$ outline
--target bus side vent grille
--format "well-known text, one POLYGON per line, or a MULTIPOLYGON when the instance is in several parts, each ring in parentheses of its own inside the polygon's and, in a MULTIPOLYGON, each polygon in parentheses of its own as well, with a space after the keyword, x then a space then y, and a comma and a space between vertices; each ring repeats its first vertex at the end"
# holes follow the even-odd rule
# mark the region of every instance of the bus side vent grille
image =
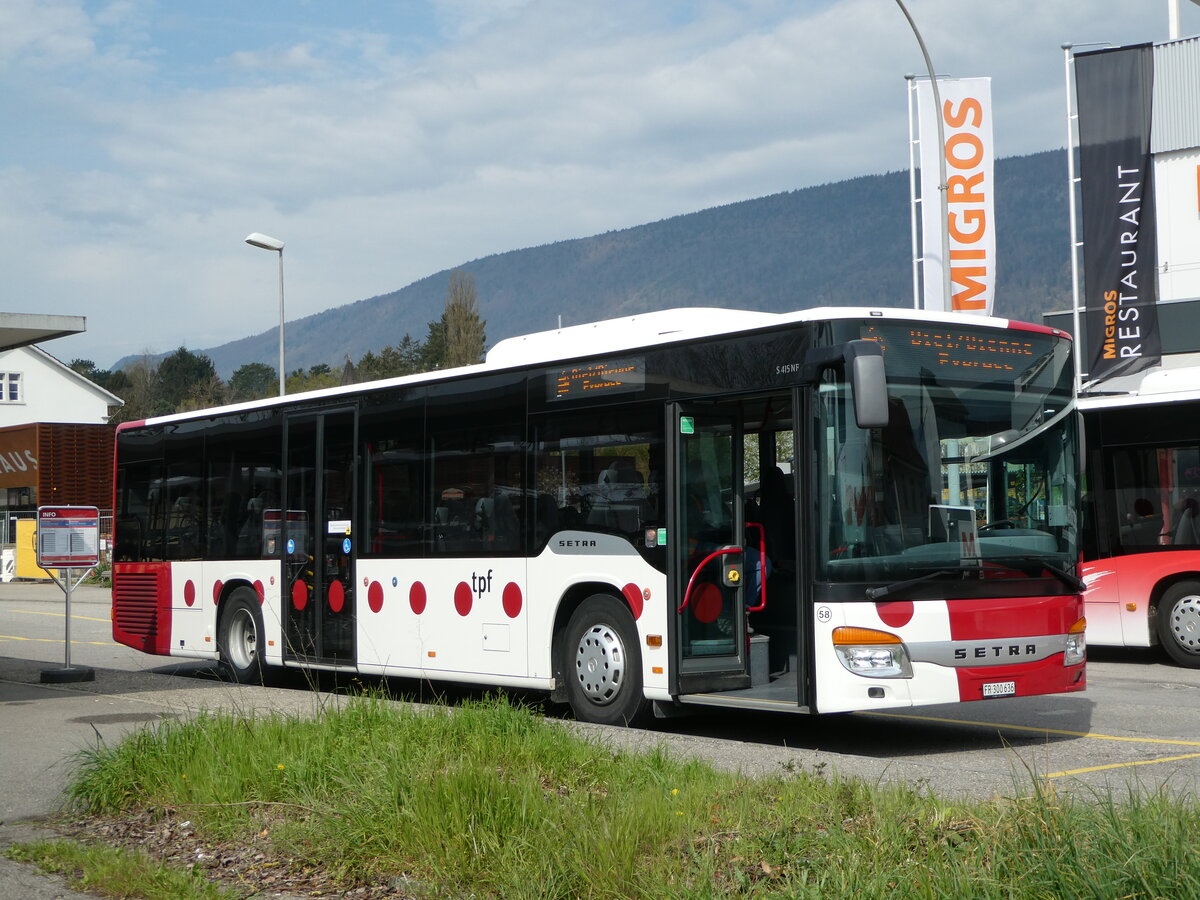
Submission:
POLYGON ((116 624, 124 632, 131 635, 149 636, 155 633, 157 622, 157 595, 158 575, 154 572, 146 573, 122 573, 114 579, 114 603, 116 624))

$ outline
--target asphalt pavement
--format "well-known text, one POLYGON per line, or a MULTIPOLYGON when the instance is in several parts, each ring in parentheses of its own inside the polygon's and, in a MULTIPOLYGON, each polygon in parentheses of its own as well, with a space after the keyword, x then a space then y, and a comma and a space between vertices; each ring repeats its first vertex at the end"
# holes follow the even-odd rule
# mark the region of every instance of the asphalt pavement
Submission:
MULTIPOLYGON (((34 867, 9 860, 2 851, 13 843, 54 837, 45 820, 64 811, 64 792, 82 752, 100 743, 111 744, 130 731, 167 719, 220 708, 308 712, 335 698, 309 692, 233 685, 211 678, 195 678, 196 664, 143 656, 159 668, 140 672, 89 666, 72 658, 72 668, 93 668, 94 681, 43 684, 43 672, 57 678, 65 667, 62 644, 46 644, 43 660, 0 657, 0 897, 27 900, 95 900, 91 896, 68 890, 63 879, 43 874, 34 867)), ((33 601, 62 600, 44 585, 3 584, 6 597, 23 592, 33 601)))
MULTIPOLYGON (((1135 784, 1166 787, 1194 798, 1200 781, 1200 671, 1168 666, 1150 651, 1107 651, 1089 663, 1089 690, 1084 693, 817 718, 717 711, 690 718, 658 721, 646 729, 605 728, 564 720, 564 726, 619 750, 633 752, 664 749, 678 757, 698 759, 720 769, 756 776, 791 771, 822 772, 937 791, 942 797, 983 798, 1028 793, 1032 771, 1051 781, 1056 790, 1094 797, 1135 784)), ((218 679, 213 663, 144 655, 111 641, 107 589, 80 587, 71 610, 72 665, 92 667, 95 680, 46 684, 43 673, 60 671, 65 663, 63 596, 54 584, 0 583, 0 869, 0 898, 84 898, 34 869, 2 858, 2 849, 12 843, 52 835, 45 821, 64 810, 64 793, 83 750, 115 742, 134 729, 205 710, 265 711, 306 714, 341 700, 335 694, 318 692, 300 675, 271 688, 236 685, 218 679)))

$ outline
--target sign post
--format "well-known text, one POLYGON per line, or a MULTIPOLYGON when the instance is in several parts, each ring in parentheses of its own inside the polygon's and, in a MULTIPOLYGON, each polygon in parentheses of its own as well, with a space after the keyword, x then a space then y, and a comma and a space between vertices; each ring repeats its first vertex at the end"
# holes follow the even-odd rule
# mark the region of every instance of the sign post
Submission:
POLYGON ((41 568, 47 570, 65 593, 65 659, 63 668, 42 670, 41 683, 62 683, 94 680, 95 671, 88 667, 72 667, 70 656, 71 591, 99 564, 99 513, 96 507, 55 506, 38 508, 37 564, 41 568))

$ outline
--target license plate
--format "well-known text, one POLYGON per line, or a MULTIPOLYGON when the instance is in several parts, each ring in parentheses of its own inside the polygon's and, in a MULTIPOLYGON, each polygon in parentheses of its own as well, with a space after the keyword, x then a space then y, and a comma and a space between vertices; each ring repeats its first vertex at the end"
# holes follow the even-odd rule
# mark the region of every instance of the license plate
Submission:
POLYGON ((1016 690, 1016 683, 1012 681, 1005 682, 985 683, 982 686, 982 693, 983 697, 996 697, 1011 696, 1015 694, 1016 690))

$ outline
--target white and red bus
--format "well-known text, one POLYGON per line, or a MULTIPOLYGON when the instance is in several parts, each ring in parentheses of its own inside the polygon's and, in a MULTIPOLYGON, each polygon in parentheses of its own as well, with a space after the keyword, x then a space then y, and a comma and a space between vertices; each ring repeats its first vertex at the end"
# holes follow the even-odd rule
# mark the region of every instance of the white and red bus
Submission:
POLYGON ((1098 645, 1144 647, 1160 645, 1177 664, 1200 668, 1200 367, 1181 366, 1172 368, 1156 367, 1142 374, 1097 387, 1078 400, 1086 436, 1086 484, 1083 576, 1088 586, 1085 595, 1090 642, 1098 645))
POLYGON ((1085 645, 1076 514, 1078 447, 1069 337, 1053 329, 996 319, 880 309, 818 309, 785 314, 686 308, 504 339, 480 365, 124 424, 117 433, 113 606, 115 639, 145 652, 221 661, 236 680, 257 681, 271 665, 547 690, 584 720, 617 723, 694 704, 814 713, 901 707, 1084 689, 1085 645))

